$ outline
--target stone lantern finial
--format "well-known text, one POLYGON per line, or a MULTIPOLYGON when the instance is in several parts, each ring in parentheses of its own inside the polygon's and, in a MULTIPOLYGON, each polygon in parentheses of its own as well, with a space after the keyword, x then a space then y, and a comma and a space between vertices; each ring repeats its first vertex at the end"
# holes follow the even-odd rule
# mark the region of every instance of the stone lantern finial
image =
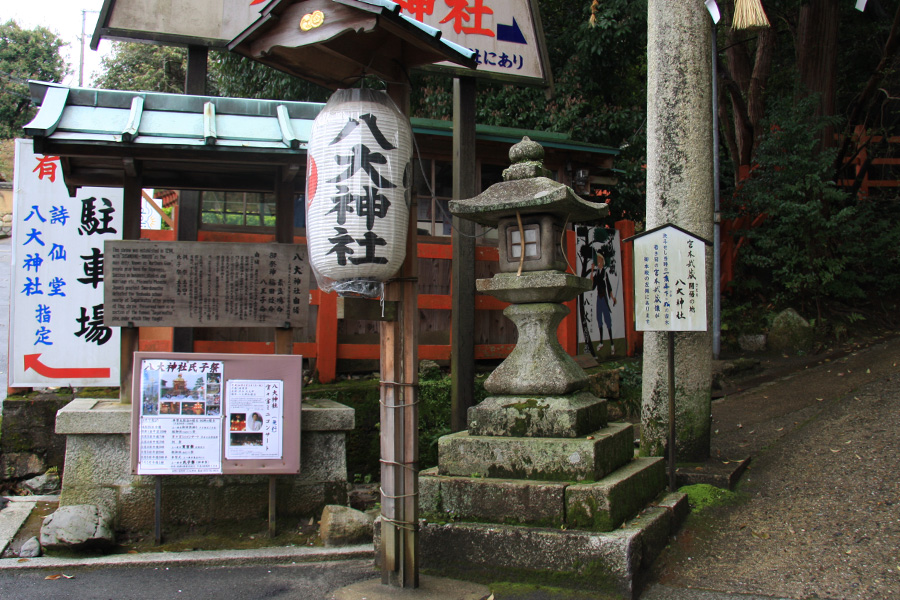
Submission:
POLYGON ((503 181, 510 181, 540 177, 550 177, 550 172, 543 168, 544 150, 540 144, 525 136, 521 141, 510 148, 509 155, 511 166, 503 171, 503 181))

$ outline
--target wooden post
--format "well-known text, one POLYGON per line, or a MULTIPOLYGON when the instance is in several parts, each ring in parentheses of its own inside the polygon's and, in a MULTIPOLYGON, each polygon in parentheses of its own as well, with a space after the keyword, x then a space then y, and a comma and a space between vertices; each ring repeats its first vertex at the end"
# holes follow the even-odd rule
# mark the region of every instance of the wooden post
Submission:
MULTIPOLYGON (((140 240, 142 185, 139 175, 125 178, 123 190, 122 240, 140 240)), ((139 327, 123 327, 119 330, 121 335, 120 348, 120 403, 127 404, 132 404, 133 362, 133 354, 138 350, 139 338, 139 327)))
MULTIPOLYGON (((474 403, 474 382, 475 258, 475 222, 453 216, 452 221, 451 339, 451 430, 455 432, 467 429, 467 411, 474 403)), ((453 199, 466 199, 476 196, 476 155, 475 78, 466 76, 454 78, 453 115, 453 199)))
MULTIPOLYGON (((292 244, 294 237, 294 197, 295 193, 294 184, 295 171, 285 168, 275 184, 276 208, 276 243, 292 244)), ((275 354, 292 354, 293 329, 289 327, 276 327, 275 332, 275 354)))
MULTIPOLYGON (((178 202, 179 206, 176 236, 177 241, 197 241, 201 216, 200 192, 193 190, 181 190, 178 202)), ((173 331, 173 352, 193 352, 194 332, 192 327, 175 327, 173 331)))
MULTIPOLYGON (((200 192, 195 190, 182 190, 179 195, 176 240, 181 241, 197 241, 201 217, 200 192)), ((185 79, 185 94, 196 95, 205 95, 208 66, 208 49, 203 46, 189 46, 185 79)), ((193 352, 194 335, 193 328, 187 327, 173 328, 173 352, 193 352)))
MULTIPOLYGON (((418 368, 418 342, 419 316, 417 304, 417 270, 416 207, 414 201, 410 209, 406 258, 395 280, 385 285, 384 298, 388 301, 400 301, 399 320, 381 323, 381 439, 382 525, 382 584, 405 588, 418 588, 418 410, 417 402, 418 368)), ((390 84, 387 92, 405 116, 409 114, 409 89, 407 85, 390 84)))
POLYGON ((207 95, 206 83, 208 70, 208 47, 192 45, 188 47, 187 66, 185 78, 185 94, 194 95, 207 95))

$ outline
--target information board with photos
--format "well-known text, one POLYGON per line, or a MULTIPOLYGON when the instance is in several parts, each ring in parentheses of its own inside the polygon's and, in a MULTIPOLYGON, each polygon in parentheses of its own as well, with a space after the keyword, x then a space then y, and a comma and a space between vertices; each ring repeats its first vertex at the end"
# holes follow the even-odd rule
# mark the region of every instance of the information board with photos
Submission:
POLYGON ((290 355, 261 355, 137 352, 135 356, 132 422, 132 472, 143 475, 220 474, 297 474, 300 468, 300 430, 302 383, 302 357, 290 355))

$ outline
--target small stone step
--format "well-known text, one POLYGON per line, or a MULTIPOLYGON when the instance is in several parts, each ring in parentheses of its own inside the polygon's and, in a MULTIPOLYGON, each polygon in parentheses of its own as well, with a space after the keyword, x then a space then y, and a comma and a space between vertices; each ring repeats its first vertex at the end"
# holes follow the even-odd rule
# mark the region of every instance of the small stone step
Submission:
MULTIPOLYGON (((420 523, 420 558, 422 567, 443 576, 458 577, 479 572, 496 580, 505 578, 520 582, 547 583, 548 572, 554 572, 554 585, 560 587, 589 589, 597 592, 631 598, 635 591, 635 580, 639 572, 647 568, 667 543, 679 513, 673 506, 685 504, 683 495, 670 495, 663 499, 665 503, 649 508, 614 531, 600 532, 475 523, 420 523)), ((377 564, 381 556, 380 519, 376 524, 375 543, 377 564)))
POLYGON ((445 436, 439 439, 439 474, 449 476, 478 477, 548 481, 596 481, 629 462, 634 457, 632 425, 625 423, 611 423, 606 427, 588 436, 577 438, 542 438, 474 436, 465 431, 445 436))
POLYGON ((666 486, 665 459, 658 457, 636 459, 596 483, 578 484, 568 486, 565 493, 566 507, 566 523, 570 528, 597 531, 610 531, 618 527, 627 519, 635 515, 660 493, 666 486))
POLYGON ((453 521, 457 520, 512 524, 524 524, 548 527, 559 527, 565 523, 565 490, 568 483, 558 482, 479 478, 437 475, 437 467, 423 472, 419 475, 420 514, 430 521, 453 521))
POLYGON ((605 427, 607 423, 607 402, 588 392, 579 392, 566 396, 492 396, 468 410, 468 432, 474 436, 562 437, 569 438, 581 437, 605 427))

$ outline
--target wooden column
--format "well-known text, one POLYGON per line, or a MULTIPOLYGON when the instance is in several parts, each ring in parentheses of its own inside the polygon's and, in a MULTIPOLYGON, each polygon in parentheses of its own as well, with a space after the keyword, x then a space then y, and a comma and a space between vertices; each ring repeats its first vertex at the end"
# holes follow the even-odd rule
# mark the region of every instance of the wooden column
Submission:
MULTIPOLYGON (((142 185, 140 175, 126 177, 124 184, 123 191, 122 240, 140 240, 142 185)), ((139 327, 123 327, 119 329, 121 334, 120 349, 120 403, 127 404, 132 404, 132 393, 134 352, 138 351, 139 335, 139 327)))
MULTIPOLYGON (((182 190, 179 195, 178 206, 178 218, 176 236, 177 241, 197 241, 198 237, 201 209, 200 204, 200 192, 193 190, 182 190)), ((173 331, 173 352, 193 352, 194 334, 193 327, 175 327, 173 331)))
MULTIPOLYGON (((294 237, 294 214, 295 210, 294 201, 295 194, 294 185, 296 170, 282 169, 275 186, 276 208, 276 243, 292 244, 294 237)), ((293 329, 289 327, 276 327, 275 332, 275 354, 292 354, 293 329)))
POLYGON ((192 46, 188 46, 187 66, 185 78, 185 94, 194 95, 207 95, 206 83, 208 70, 208 48, 204 46, 192 46))
MULTIPOLYGON (((475 291, 475 222, 453 216, 452 224, 451 338, 451 430, 455 432, 467 429, 467 411, 474 403, 474 383, 475 369, 474 346, 475 291)), ((477 195, 476 153, 475 80, 472 76, 454 78, 453 120, 453 199, 466 199, 477 195)))
MULTIPOLYGON (((385 285, 384 300, 400 302, 398 320, 381 322, 381 439, 382 525, 382 583, 403 588, 418 588, 418 392, 418 340, 419 318, 417 303, 417 280, 416 207, 414 199, 410 208, 406 258, 395 280, 385 285)), ((407 85, 390 84, 387 91, 404 115, 409 115, 409 89, 407 85)))
MULTIPOLYGON (((178 208, 178 219, 176 235, 177 241, 197 241, 200 221, 200 192, 195 190, 182 190, 179 195, 178 208)), ((205 95, 208 66, 208 49, 203 46, 189 46, 185 79, 185 94, 196 95, 205 95)), ((193 352, 194 334, 193 328, 183 327, 173 329, 173 352, 193 352)))

